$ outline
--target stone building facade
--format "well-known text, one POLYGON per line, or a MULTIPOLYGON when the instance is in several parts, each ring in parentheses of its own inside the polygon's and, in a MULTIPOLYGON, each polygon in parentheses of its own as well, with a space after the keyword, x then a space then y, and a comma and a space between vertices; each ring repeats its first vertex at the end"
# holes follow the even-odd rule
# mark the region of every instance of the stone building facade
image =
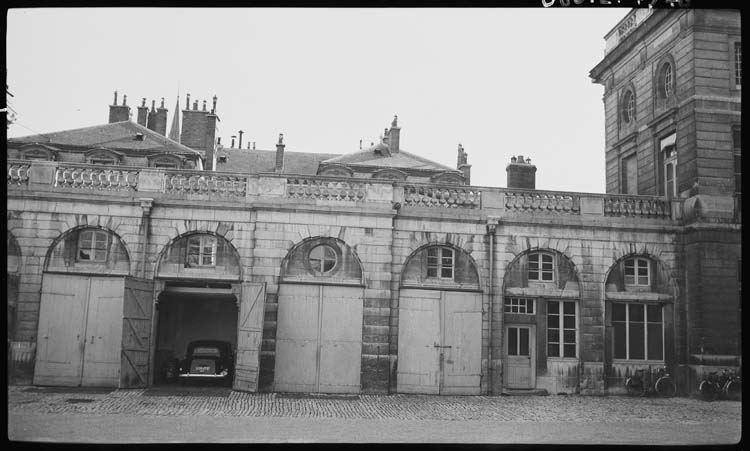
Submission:
MULTIPOLYGON (((639 34, 666 22, 692 27, 702 12, 656 12, 645 18, 632 11, 641 23, 610 50, 591 76, 604 83, 607 132, 607 194, 560 192, 535 190, 535 167, 521 155, 509 162, 507 188, 472 187, 467 153, 459 144, 455 169, 403 150, 397 117, 378 144, 344 155, 287 151, 281 135, 275 150, 223 147, 218 142, 216 97, 210 111, 187 101, 179 143, 166 138, 166 108, 161 119, 149 122, 144 99, 134 124, 125 105, 111 105, 109 125, 14 139, 8 141, 8 278, 9 338, 17 381, 42 385, 142 386, 162 383, 166 360, 181 354, 190 340, 206 338, 229 340, 237 350, 235 388, 244 390, 352 393, 498 394, 506 390, 545 390, 552 393, 618 393, 626 376, 638 368, 666 366, 676 375, 682 393, 688 393, 707 364, 739 366, 739 321, 714 318, 713 308, 727 316, 738 302, 739 215, 733 192, 676 190, 665 195, 647 184, 655 165, 647 166, 649 128, 634 128, 638 172, 637 193, 625 189, 619 180, 621 148, 617 110, 612 114, 612 98, 627 82, 617 73, 630 38, 647 44, 652 33, 639 34), (170 157, 173 164, 157 163, 155 153, 170 157), (106 162, 86 157, 96 152, 111 157, 106 162), (694 345, 701 337, 704 348, 699 354, 694 345), (715 296, 704 291, 720 284, 715 296)), ((678 188, 683 186, 683 137, 676 131, 678 188)))

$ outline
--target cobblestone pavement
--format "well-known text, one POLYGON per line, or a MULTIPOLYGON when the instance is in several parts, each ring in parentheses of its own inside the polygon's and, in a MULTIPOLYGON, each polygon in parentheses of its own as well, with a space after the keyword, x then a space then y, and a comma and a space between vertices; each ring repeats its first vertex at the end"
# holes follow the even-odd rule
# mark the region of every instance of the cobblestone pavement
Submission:
POLYGON ((527 423, 569 425, 580 428, 588 423, 615 429, 626 424, 658 430, 680 425, 721 430, 724 435, 735 430, 738 438, 741 428, 741 402, 727 401, 706 402, 688 398, 650 398, 571 396, 467 396, 391 395, 323 396, 270 393, 245 393, 217 387, 160 387, 147 389, 107 390, 69 389, 10 386, 8 390, 9 417, 30 418, 30 414, 64 414, 68 419, 80 414, 81 418, 114 415, 141 417, 155 416, 160 417, 252 417, 265 420, 272 418, 323 420, 388 420, 436 422, 451 424, 476 422, 513 425, 527 423))

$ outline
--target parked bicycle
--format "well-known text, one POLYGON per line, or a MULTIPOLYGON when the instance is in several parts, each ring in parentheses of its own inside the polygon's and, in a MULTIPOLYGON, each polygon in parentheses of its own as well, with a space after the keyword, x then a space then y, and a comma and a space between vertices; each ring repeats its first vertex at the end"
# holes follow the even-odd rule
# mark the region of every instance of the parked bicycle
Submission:
POLYGON ((645 369, 637 369, 634 374, 626 379, 625 384, 628 394, 632 396, 648 396, 653 394, 657 394, 661 397, 670 397, 675 396, 677 389, 676 385, 668 372, 666 367, 662 367, 658 368, 655 378, 649 366, 647 374, 645 369), (654 379, 655 383, 651 384, 654 379), (646 377, 643 376, 646 372, 646 377))
POLYGON ((724 369, 720 376, 717 371, 709 372, 707 376, 702 380, 699 386, 699 391, 702 399, 708 401, 720 398, 734 400, 741 400, 742 391, 741 380, 740 376, 731 370, 724 369))

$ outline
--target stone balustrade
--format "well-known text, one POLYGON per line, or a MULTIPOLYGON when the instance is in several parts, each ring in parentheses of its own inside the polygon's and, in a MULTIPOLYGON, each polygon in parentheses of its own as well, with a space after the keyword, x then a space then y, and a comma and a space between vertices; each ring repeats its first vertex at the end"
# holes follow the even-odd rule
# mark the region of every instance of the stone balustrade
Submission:
POLYGON ((661 218, 671 218, 671 210, 670 201, 663 198, 640 196, 612 195, 604 195, 604 216, 631 216, 661 218))
POLYGON ((27 185, 29 181, 29 174, 28 174, 30 166, 31 166, 29 162, 8 162, 7 166, 8 172, 8 185, 27 185))
POLYGON ((506 214, 541 215, 558 215, 588 217, 613 217, 664 220, 679 220, 683 218, 684 202, 680 199, 668 200, 660 197, 561 192, 453 185, 417 184, 376 180, 311 176, 292 176, 280 174, 244 174, 149 168, 130 168, 43 161, 29 161, 15 160, 7 163, 9 189, 54 190, 64 188, 86 189, 101 192, 147 193, 151 196, 157 196, 161 193, 168 196, 209 195, 218 200, 222 198, 251 203, 263 199, 327 202, 399 203, 406 207, 423 207, 453 210, 472 210, 494 216, 506 214))
POLYGON ((567 193, 536 191, 505 191, 505 210, 516 212, 537 213, 552 213, 576 215, 580 214, 580 195, 567 193))
POLYGON ((214 194, 231 197, 245 197, 248 183, 246 176, 195 171, 184 171, 168 170, 164 175, 164 192, 170 193, 214 194))
POLYGON ((403 186, 404 194, 404 205, 409 206, 449 208, 456 208, 477 209, 481 207, 481 191, 474 187, 455 185, 457 186, 451 186, 415 185, 409 184, 403 186))
POLYGON ((55 170, 53 187, 61 187, 85 189, 112 191, 120 191, 122 190, 133 191, 137 190, 138 182, 138 170, 134 168, 130 169, 117 169, 110 166, 78 165, 58 165, 55 170))
POLYGON ((286 180, 286 197, 298 199, 310 199, 340 201, 363 201, 366 196, 366 184, 364 183, 351 180, 338 180, 325 178, 311 177, 288 177, 286 180))

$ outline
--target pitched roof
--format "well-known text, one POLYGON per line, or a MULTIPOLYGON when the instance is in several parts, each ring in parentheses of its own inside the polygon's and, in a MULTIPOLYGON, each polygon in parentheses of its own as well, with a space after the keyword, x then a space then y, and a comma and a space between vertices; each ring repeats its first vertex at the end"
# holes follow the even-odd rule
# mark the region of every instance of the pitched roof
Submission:
POLYGON ((397 152, 377 152, 378 145, 356 152, 335 157, 324 161, 324 165, 334 163, 353 167, 362 166, 384 168, 411 169, 440 172, 449 171, 458 173, 457 169, 452 168, 411 153, 401 150, 397 152))
POLYGON ((173 153, 187 155, 202 155, 203 153, 178 143, 158 133, 131 121, 121 121, 102 125, 20 137, 7 139, 9 143, 41 143, 64 146, 85 147, 96 147, 117 150, 123 150, 146 154, 157 152, 173 153), (134 139, 137 133, 143 134, 143 140, 134 139))
MULTIPOLYGON (((275 172, 276 150, 256 150, 233 148, 221 148, 216 153, 217 157, 216 170, 225 172, 246 173, 254 173, 275 172), (220 156, 226 156, 226 162, 221 161, 220 156)), ((331 154, 285 151, 283 173, 287 174, 316 175, 320 162, 338 156, 338 154, 331 154)))

